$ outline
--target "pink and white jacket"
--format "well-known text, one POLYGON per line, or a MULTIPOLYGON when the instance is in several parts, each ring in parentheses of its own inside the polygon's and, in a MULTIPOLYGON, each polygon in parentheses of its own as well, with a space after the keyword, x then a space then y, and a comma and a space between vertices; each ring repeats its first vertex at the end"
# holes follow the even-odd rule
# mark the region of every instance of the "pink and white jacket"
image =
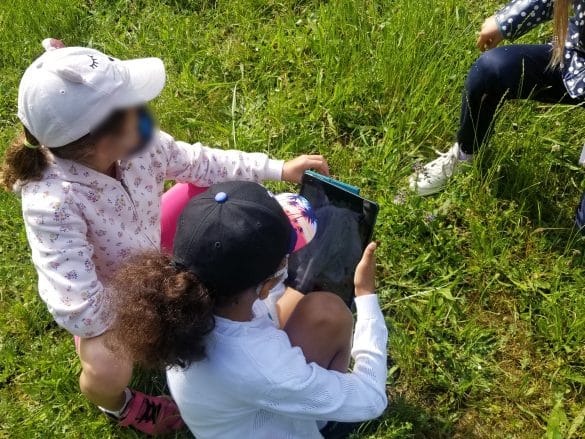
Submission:
POLYGON ((166 179, 187 182, 204 187, 227 180, 247 180, 256 181, 281 179, 283 162, 269 159, 265 154, 213 149, 200 145, 176 141, 168 134, 161 131, 145 151, 129 160, 118 162, 116 178, 112 178, 75 162, 54 157, 54 163, 45 171, 42 180, 25 183, 21 189, 23 217, 34 264, 39 277, 38 286, 40 295, 58 324, 73 334, 83 337, 91 337, 99 335, 107 330, 110 318, 104 292, 113 273, 129 255, 141 250, 160 249, 160 201, 166 179))

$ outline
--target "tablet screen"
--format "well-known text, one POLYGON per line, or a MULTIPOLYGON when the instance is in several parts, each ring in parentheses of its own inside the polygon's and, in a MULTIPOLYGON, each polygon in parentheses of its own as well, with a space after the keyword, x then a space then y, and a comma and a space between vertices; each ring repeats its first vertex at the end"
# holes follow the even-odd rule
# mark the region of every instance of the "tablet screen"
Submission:
POLYGON ((371 240, 378 210, 377 204, 313 176, 304 174, 301 194, 311 203, 317 219, 317 233, 308 245, 291 255, 289 261, 289 276, 287 285, 303 293, 315 291, 328 291, 337 294, 348 304, 352 302, 354 294, 354 279, 355 268, 366 246, 371 240))

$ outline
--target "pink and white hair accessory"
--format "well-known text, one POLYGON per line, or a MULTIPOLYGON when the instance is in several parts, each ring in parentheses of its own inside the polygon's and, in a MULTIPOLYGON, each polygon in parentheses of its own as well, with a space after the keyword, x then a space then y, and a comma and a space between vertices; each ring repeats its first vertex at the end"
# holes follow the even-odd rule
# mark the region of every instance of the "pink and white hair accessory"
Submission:
POLYGON ((301 195, 289 193, 276 194, 275 198, 279 203, 288 217, 294 232, 291 242, 291 253, 299 250, 308 244, 314 237, 317 231, 317 220, 313 210, 308 200, 301 195))
POLYGON ((66 47, 65 46, 65 45, 61 40, 53 38, 46 38, 41 43, 45 51, 49 51, 58 49, 66 47))

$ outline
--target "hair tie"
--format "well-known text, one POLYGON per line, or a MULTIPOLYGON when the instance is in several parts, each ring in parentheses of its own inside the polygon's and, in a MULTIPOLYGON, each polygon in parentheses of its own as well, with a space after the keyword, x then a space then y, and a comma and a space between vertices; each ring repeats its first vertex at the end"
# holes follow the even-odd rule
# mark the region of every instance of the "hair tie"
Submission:
POLYGON ((39 145, 34 145, 27 140, 26 139, 23 141, 23 145, 28 148, 31 149, 37 149, 41 146, 39 145))

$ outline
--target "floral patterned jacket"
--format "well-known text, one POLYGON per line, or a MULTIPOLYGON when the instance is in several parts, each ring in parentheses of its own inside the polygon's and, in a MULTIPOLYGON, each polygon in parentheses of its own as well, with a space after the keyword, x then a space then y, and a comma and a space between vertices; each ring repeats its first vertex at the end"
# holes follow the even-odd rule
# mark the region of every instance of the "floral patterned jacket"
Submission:
POLYGON ((197 143, 193 145, 176 141, 168 134, 160 132, 150 146, 140 155, 118 163, 116 179, 74 162, 54 157, 54 161, 41 180, 26 183, 21 187, 22 207, 27 236, 31 249, 33 262, 38 273, 39 294, 58 324, 73 334, 83 337, 97 336, 107 330, 110 319, 104 291, 115 269, 133 252, 148 249, 158 249, 160 245, 160 199, 167 179, 193 183, 205 187, 225 180, 281 180, 283 162, 268 159, 265 154, 211 149, 197 143))
MULTIPOLYGON (((569 25, 564 51, 564 57, 561 68, 565 85, 570 96, 574 98, 584 97, 585 93, 585 0, 573 0, 573 15, 569 21, 569 25)), ((503 36, 508 39, 516 39, 538 25, 553 18, 554 0, 514 0, 509 3, 496 14, 496 20, 503 36)))

